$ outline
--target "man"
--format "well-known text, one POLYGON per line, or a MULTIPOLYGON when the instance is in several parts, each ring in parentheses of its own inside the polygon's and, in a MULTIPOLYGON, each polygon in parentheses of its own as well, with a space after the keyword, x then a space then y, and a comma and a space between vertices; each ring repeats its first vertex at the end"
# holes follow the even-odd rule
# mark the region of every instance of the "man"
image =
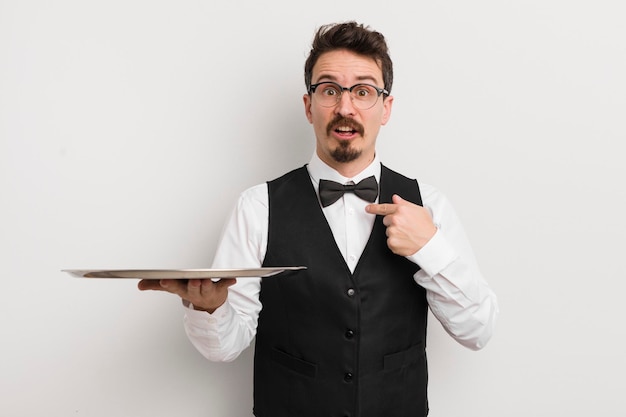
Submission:
POLYGON ((429 307, 451 336, 469 349, 481 349, 490 339, 498 309, 496 298, 481 275, 461 225, 449 203, 435 188, 413 181, 381 165, 376 153, 376 139, 380 128, 389 120, 393 102, 391 92, 393 72, 385 40, 382 34, 353 22, 320 27, 305 65, 306 93, 303 98, 306 116, 315 131, 316 150, 309 164, 243 192, 223 234, 214 261, 213 268, 305 265, 307 269, 267 278, 182 281, 140 282, 139 288, 163 290, 179 295, 186 303, 185 328, 192 343, 208 360, 233 361, 255 338, 254 385, 254 414, 259 417, 358 416, 366 417, 421 416, 428 415, 426 354, 425 349, 427 312, 429 307), (340 187, 327 181, 349 184, 343 196, 340 187), (356 189, 361 182, 371 185, 367 191, 356 189))

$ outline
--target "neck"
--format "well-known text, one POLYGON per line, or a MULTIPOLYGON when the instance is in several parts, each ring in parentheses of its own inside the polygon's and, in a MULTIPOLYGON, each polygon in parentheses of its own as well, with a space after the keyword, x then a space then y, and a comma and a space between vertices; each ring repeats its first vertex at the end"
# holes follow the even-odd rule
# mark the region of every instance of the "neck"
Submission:
POLYGON ((323 162, 335 170, 344 177, 348 178, 352 178, 356 176, 364 170, 373 162, 375 155, 373 155, 370 157, 366 158, 362 156, 353 161, 345 162, 338 162, 332 158, 328 158, 318 153, 318 155, 323 162))

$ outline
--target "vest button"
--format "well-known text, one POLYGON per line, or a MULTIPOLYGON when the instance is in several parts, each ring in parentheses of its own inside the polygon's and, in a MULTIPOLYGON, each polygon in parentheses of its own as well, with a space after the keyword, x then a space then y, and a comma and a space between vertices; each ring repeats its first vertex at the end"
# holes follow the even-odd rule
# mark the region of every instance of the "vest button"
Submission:
POLYGON ((355 333, 353 330, 349 329, 347 329, 345 333, 345 337, 349 339, 352 339, 354 337, 355 333))
POLYGON ((351 297, 354 296, 355 292, 356 291, 352 288, 351 288, 347 290, 347 295, 351 297))
POLYGON ((353 379, 353 374, 349 372, 344 375, 344 381, 349 382, 353 379))

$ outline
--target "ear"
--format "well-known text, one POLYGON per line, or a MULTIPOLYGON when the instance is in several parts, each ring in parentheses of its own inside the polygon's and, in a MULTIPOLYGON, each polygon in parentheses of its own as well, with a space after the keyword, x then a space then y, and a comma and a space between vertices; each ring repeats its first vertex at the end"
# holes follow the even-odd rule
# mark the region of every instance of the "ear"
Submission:
POLYGON ((381 123, 381 125, 385 125, 389 120, 390 119, 393 102, 393 96, 388 96, 385 100, 384 98, 383 107, 383 113, 381 123))
POLYGON ((308 121, 312 124, 311 104, 311 98, 309 94, 305 94, 304 93, 303 98, 305 113, 306 116, 308 121))

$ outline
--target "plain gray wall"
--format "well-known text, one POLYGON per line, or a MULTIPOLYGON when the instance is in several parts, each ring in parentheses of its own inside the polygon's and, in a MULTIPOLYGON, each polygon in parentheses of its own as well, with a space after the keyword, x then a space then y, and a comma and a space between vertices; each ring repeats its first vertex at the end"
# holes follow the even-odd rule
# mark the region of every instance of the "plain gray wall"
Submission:
POLYGON ((501 315, 493 341, 481 352, 471 352, 454 343, 433 319, 429 331, 430 399, 433 417, 618 416, 624 411, 625 337, 623 295, 626 290, 623 262, 626 236, 623 146, 626 139, 626 34, 623 1, 538 0, 534 1, 322 1, 307 3, 285 1, 86 1, 0 0, 0 251, 2 271, 0 297, 0 416, 196 416, 251 417, 251 348, 232 364, 206 362, 191 346, 183 333, 180 301, 164 293, 139 293, 135 280, 90 280, 73 278, 59 271, 65 268, 200 268, 210 266, 220 229, 239 192, 307 162, 313 149, 313 133, 303 113, 303 65, 315 28, 324 23, 356 19, 384 32, 396 67, 394 114, 379 138, 379 152, 385 164, 439 188, 452 200, 464 223, 484 273, 500 298, 501 315))

